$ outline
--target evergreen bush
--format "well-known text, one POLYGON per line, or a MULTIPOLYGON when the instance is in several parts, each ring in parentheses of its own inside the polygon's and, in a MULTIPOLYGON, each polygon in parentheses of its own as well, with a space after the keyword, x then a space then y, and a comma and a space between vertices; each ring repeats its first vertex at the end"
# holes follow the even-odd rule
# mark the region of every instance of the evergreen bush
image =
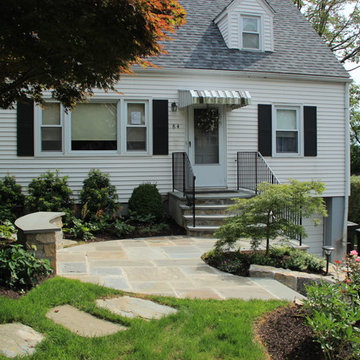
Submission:
POLYGON ((12 222, 21 215, 23 210, 25 197, 22 193, 21 189, 21 185, 17 184, 14 177, 9 176, 5 176, 0 182, 0 222, 8 220, 12 222))
POLYGON ((59 172, 58 170, 54 173, 49 171, 32 180, 28 187, 28 196, 26 196, 25 204, 26 208, 29 212, 42 211, 62 211, 68 214, 72 212, 73 206, 73 202, 71 198, 72 192, 68 185, 67 181, 68 177, 59 177, 59 172))
POLYGON ((100 170, 92 169, 83 183, 83 187, 80 194, 80 198, 83 211, 82 212, 82 218, 89 220, 95 220, 105 216, 116 217, 118 211, 120 206, 117 202, 118 197, 115 186, 111 184, 109 175, 101 172, 100 170))
POLYGON ((130 212, 138 217, 153 217, 154 221, 159 221, 163 219, 165 215, 164 209, 161 196, 155 184, 146 183, 140 185, 134 189, 129 201, 128 207, 130 212))
POLYGON ((353 222, 358 223, 360 223, 360 177, 356 176, 351 176, 351 194, 349 198, 349 210, 348 219, 353 222))

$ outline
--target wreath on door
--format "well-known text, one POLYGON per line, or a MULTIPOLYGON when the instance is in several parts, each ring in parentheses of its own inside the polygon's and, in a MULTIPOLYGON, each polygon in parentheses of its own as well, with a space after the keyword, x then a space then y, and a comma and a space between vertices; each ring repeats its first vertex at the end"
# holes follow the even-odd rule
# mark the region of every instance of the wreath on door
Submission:
POLYGON ((214 130, 218 128, 219 120, 219 112, 217 108, 207 108, 205 109, 196 109, 194 114, 195 116, 195 127, 205 133, 210 133, 214 131, 214 130))

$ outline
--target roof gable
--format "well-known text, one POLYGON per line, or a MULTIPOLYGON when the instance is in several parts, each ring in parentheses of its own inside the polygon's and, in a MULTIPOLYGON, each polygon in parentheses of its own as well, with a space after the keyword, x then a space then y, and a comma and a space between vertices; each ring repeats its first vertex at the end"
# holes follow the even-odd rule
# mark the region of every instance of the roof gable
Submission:
MULTIPOLYGON (((216 23, 227 13, 232 11, 241 5, 241 3, 245 2, 250 0, 233 0, 215 17, 214 22, 216 23)), ((274 14, 276 12, 275 11, 268 2, 269 1, 263 0, 251 0, 256 2, 259 7, 261 7, 270 14, 274 14)))

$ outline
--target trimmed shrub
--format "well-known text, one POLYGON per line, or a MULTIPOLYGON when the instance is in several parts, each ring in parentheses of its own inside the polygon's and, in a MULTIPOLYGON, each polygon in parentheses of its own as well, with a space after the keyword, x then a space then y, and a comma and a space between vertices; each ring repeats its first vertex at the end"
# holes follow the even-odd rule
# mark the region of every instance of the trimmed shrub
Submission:
POLYGON ((118 198, 115 185, 111 185, 109 175, 101 172, 100 170, 92 169, 83 183, 83 187, 80 194, 80 198, 82 207, 82 217, 87 220, 92 219, 92 220, 97 219, 105 215, 112 217, 116 217, 118 211, 120 206, 117 202, 118 198))
POLYGON ((301 250, 285 246, 285 247, 271 247, 268 255, 266 255, 264 251, 244 252, 237 251, 223 252, 216 249, 210 251, 202 256, 203 260, 209 264, 223 271, 240 275, 248 275, 248 270, 251 264, 270 266, 298 271, 314 273, 321 273, 324 267, 324 260, 301 250))
POLYGON ((148 184, 142 184, 133 190, 128 206, 130 212, 138 217, 153 217, 153 221, 158 221, 163 219, 165 215, 161 196, 155 184, 146 183, 148 184))
POLYGON ((356 176, 351 176, 351 195, 349 198, 349 210, 348 219, 353 222, 358 223, 360 223, 360 177, 356 176))
POLYGON ((25 197, 22 193, 21 189, 21 185, 17 184, 14 177, 9 176, 5 176, 0 182, 0 221, 7 221, 5 220, 13 221, 22 214, 23 209, 24 205, 25 197))
POLYGON ((73 202, 71 198, 72 192, 67 183, 68 177, 59 177, 59 171, 53 172, 49 171, 32 180, 28 187, 28 192, 30 194, 26 197, 25 204, 26 207, 29 212, 40 211, 63 211, 69 214, 73 208, 73 202))
POLYGON ((4 248, 0 248, 0 271, 1 275, 0 280, 0 285, 12 288, 21 289, 28 289, 37 284, 42 277, 50 275, 52 271, 48 260, 40 260, 36 258, 29 252, 24 249, 22 245, 17 244, 15 245, 10 245, 4 248))

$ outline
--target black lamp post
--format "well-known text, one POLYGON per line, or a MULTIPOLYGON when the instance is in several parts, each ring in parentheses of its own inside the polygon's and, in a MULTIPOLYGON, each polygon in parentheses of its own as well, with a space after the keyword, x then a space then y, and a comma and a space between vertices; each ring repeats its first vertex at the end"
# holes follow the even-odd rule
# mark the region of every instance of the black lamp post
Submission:
POLYGON ((324 251, 324 253, 326 257, 326 270, 325 275, 327 275, 328 274, 329 266, 330 257, 332 253, 335 249, 334 247, 330 246, 323 246, 322 248, 324 251))

